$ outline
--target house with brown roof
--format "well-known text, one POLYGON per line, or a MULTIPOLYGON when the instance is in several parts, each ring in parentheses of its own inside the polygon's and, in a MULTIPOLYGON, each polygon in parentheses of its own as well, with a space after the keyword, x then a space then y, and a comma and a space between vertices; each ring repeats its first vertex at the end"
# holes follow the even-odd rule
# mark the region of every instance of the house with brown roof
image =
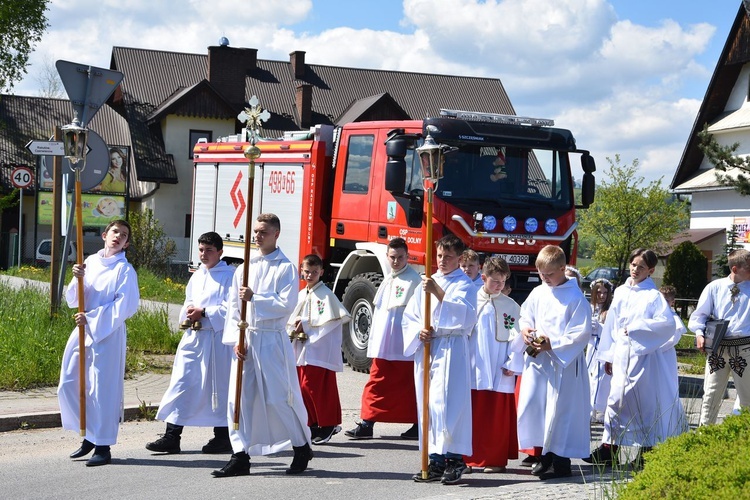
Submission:
MULTIPOLYGON (((741 4, 711 79, 679 164, 670 185, 672 192, 692 196, 690 227, 691 232, 708 236, 697 244, 710 258, 721 255, 726 239, 726 233, 734 224, 739 230, 741 241, 750 249, 750 198, 741 196, 733 188, 721 185, 716 178, 716 170, 699 149, 699 133, 706 125, 719 144, 729 146, 736 143, 741 144, 736 154, 745 156, 750 154, 750 15, 741 4)), ((730 176, 734 173, 729 171, 725 174, 730 176)))
MULTIPOLYGON (((122 47, 113 47, 110 68, 124 73, 124 80, 91 124, 91 129, 97 131, 101 122, 113 118, 125 129, 124 138, 99 131, 107 143, 111 140, 130 148, 130 209, 151 208, 164 227, 166 234, 178 244, 178 258, 187 259, 191 221, 191 197, 193 178, 192 148, 199 137, 210 141, 239 132, 243 126, 237 118, 251 96, 256 95, 262 107, 270 112, 270 119, 264 124, 263 135, 270 138, 279 137, 286 131, 306 130, 317 124, 340 126, 350 122, 386 119, 418 119, 438 115, 441 107, 485 112, 516 114, 499 79, 327 66, 306 63, 304 51, 291 52, 288 62, 258 59, 256 49, 232 47, 223 38, 222 45, 208 47, 207 54, 193 54, 122 47)), ((35 159, 21 149, 27 138, 46 138, 52 126, 70 123, 72 112, 51 116, 40 129, 25 128, 18 139, 6 135, 15 122, 29 119, 14 116, 19 113, 37 117, 44 114, 34 109, 37 103, 44 107, 43 98, 25 98, 24 108, 1 112, 4 95, 0 101, 0 120, 8 120, 9 129, 0 130, 0 144, 7 140, 15 145, 15 156, 6 156, 0 146, 0 163, 34 163, 35 159)), ((34 213, 27 213, 27 227, 34 227, 34 213)))

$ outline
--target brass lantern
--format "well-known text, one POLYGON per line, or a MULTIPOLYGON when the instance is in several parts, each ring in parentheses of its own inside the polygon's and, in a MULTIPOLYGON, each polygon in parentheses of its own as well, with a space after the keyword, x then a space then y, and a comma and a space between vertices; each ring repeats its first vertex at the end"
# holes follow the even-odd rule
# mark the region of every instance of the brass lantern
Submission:
POLYGON ((77 115, 71 124, 62 127, 64 151, 64 155, 73 165, 77 165, 78 161, 84 160, 87 150, 88 130, 80 126, 77 115))
POLYGON ((443 170, 445 157, 444 156, 442 147, 435 142, 428 129, 428 134, 422 146, 416 149, 420 159, 421 171, 423 180, 430 183, 434 187, 437 183, 439 179, 443 177, 443 170))

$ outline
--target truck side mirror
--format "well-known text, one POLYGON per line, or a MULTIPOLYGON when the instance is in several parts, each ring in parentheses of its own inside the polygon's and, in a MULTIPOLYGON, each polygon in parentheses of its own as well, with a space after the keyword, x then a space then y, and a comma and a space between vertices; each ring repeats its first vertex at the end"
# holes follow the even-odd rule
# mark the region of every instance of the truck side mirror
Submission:
POLYGON ((589 174, 593 174, 596 170, 595 160, 588 152, 584 152, 581 156, 581 165, 584 172, 589 174))
POLYGON ((403 194, 406 182, 406 165, 405 158, 407 150, 407 141, 402 138, 392 138, 386 142, 386 153, 388 157, 385 172, 385 189, 393 194, 403 194))
POLYGON ((585 208, 589 207, 594 201, 595 193, 595 179, 593 174, 589 172, 585 172, 582 181, 581 200, 582 206, 585 208))

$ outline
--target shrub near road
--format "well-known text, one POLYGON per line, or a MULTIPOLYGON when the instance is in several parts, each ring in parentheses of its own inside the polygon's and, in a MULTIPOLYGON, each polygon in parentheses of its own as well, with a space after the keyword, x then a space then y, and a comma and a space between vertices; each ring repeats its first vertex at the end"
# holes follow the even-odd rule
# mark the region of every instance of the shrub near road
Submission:
MULTIPOLYGON (((0 330, 0 390, 21 390, 39 386, 56 385, 59 379, 60 364, 63 350, 69 336, 75 326, 71 317, 74 311, 63 305, 58 316, 50 320, 49 309, 49 297, 47 293, 28 286, 16 289, 0 281, 0 309, 3 313, 3 326, 0 330)), ((147 354, 174 354, 180 337, 171 331, 165 310, 149 311, 142 309, 128 321, 128 347, 126 357, 126 374, 149 368, 146 358, 147 354)))
POLYGON ((701 427, 696 430, 669 439, 645 455, 646 464, 643 471, 617 495, 618 500, 658 498, 688 500, 711 499, 750 499, 750 463, 747 459, 750 442, 750 412, 745 411, 740 415, 727 417, 722 424, 701 427))

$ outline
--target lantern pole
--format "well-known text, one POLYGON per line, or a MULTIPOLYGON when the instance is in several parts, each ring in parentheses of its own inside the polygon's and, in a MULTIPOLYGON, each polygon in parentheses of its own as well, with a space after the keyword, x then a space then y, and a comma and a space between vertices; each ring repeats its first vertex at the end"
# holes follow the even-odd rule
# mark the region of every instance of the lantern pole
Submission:
MULTIPOLYGON (((442 176, 443 156, 441 146, 437 145, 427 129, 428 134, 422 146, 416 149, 420 159, 423 186, 426 194, 425 201, 425 230, 426 236, 425 259, 425 275, 430 276, 432 272, 433 250, 434 245, 433 238, 433 196, 439 180, 442 176)), ((428 479, 429 454, 428 449, 429 421, 429 399, 431 350, 429 340, 423 343, 423 377, 422 382, 423 388, 421 430, 421 475, 424 480, 428 479)), ((426 293, 424 297, 424 329, 428 331, 431 329, 431 293, 426 293)))
MULTIPOLYGON (((69 160, 75 174, 75 195, 76 235, 76 262, 80 268, 83 264, 83 230, 81 173, 85 167, 85 159, 87 148, 88 130, 80 125, 77 114, 72 123, 62 128, 65 157, 69 160)), ((79 408, 80 436, 86 436, 86 359, 85 336, 85 324, 78 324, 79 375, 79 408)), ((85 313, 84 279, 82 275, 77 278, 78 313, 85 313)), ((63 255, 68 254, 65 250, 63 255)))

